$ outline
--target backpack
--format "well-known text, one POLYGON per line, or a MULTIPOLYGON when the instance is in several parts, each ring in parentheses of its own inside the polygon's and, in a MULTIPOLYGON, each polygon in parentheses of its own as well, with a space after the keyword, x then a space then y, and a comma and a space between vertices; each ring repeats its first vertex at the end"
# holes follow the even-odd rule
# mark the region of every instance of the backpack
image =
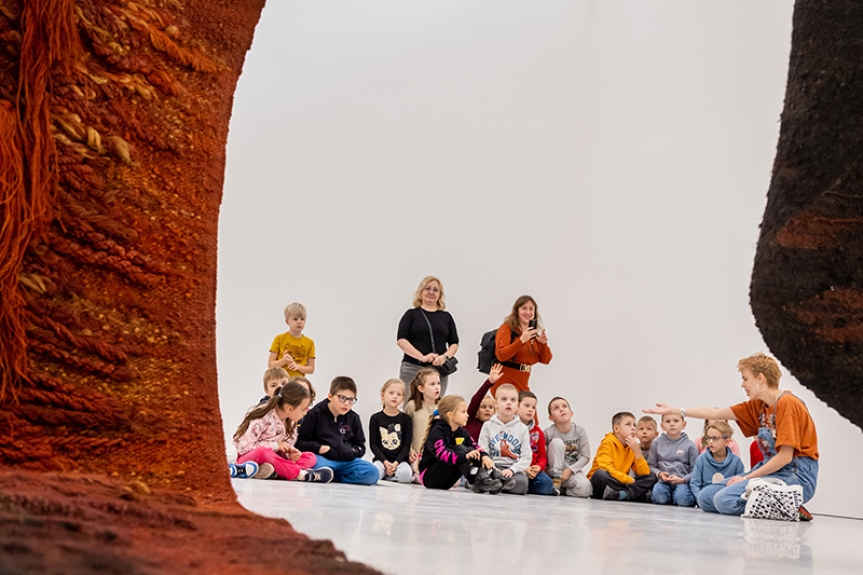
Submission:
MULTIPOLYGON (((497 329, 484 333, 481 339, 480 345, 480 349, 478 353, 478 364, 477 369, 483 373, 488 374, 493 365, 498 362, 496 355, 496 337, 497 329)), ((515 340, 516 336, 511 330, 511 342, 515 340)))

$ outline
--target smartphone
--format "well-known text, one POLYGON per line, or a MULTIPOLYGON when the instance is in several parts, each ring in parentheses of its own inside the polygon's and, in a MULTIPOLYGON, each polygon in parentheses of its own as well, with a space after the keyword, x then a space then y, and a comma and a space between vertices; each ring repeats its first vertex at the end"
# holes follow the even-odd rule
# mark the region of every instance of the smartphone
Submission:
POLYGON ((529 320, 528 327, 531 329, 537 329, 538 325, 537 319, 534 318, 534 319, 529 320))

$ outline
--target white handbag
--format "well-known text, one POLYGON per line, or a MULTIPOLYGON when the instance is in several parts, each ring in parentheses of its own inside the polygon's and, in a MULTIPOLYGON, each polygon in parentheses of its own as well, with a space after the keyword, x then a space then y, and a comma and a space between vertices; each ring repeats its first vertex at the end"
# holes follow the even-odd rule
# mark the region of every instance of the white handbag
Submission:
POLYGON ((783 480, 768 477, 749 480, 746 490, 740 497, 747 501, 743 517, 750 518, 767 519, 785 521, 799 521, 799 509, 803 502, 803 486, 795 485, 788 486, 783 480))

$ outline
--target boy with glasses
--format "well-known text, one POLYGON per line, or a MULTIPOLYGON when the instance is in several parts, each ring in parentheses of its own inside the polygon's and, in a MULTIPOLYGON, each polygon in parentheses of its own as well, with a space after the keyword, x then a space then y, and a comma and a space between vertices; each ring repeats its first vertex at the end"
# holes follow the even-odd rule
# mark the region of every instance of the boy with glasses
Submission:
MULTIPOLYGON (((689 483, 690 489, 697 501, 704 488, 714 484, 724 486, 727 479, 744 474, 744 465, 740 457, 733 453, 728 444, 733 434, 733 430, 729 424, 723 421, 716 421, 708 425, 704 437, 708 448, 697 458, 689 483)), ((708 490, 712 503, 712 496, 716 493, 716 489, 708 490)), ((703 507, 700 503, 698 507, 703 507)))
POLYGON ((296 444, 297 450, 315 453, 318 459, 315 468, 328 467, 334 470, 334 481, 340 482, 371 485, 377 483, 380 476, 376 467, 370 462, 362 459, 366 449, 365 437, 360 418, 352 409, 357 400, 357 386, 350 377, 338 376, 332 380, 327 398, 314 406, 306 415, 299 429, 299 434, 296 444))

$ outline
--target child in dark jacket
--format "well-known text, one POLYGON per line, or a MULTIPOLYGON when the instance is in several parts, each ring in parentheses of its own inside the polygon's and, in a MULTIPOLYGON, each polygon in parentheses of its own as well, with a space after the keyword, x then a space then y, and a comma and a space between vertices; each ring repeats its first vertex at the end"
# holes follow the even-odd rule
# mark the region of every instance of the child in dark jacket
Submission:
POLYGON ((499 493, 503 487, 502 481, 490 475, 494 470, 494 464, 490 457, 480 449, 463 426, 467 421, 467 403, 459 396, 450 395, 442 399, 438 406, 439 419, 430 418, 419 467, 421 484, 430 489, 451 489, 463 474, 472 485, 474 492, 480 493, 484 492, 499 493))
POLYGON ((357 386, 351 378, 344 376, 333 378, 327 398, 316 405, 307 413, 300 426, 296 445, 299 450, 313 452, 318 456, 315 468, 326 467, 333 469, 335 476, 334 480, 346 483, 373 484, 379 480, 380 475, 376 467, 371 463, 362 459, 365 452, 365 437, 359 416, 351 410, 357 399, 357 386))
POLYGON ((488 379, 483 383, 471 399, 470 403, 467 408, 468 418, 467 424, 464 426, 475 442, 478 442, 479 437, 483 424, 491 418, 495 412, 495 402, 493 397, 488 394, 494 383, 503 375, 502 365, 495 363, 490 370, 488 379))

